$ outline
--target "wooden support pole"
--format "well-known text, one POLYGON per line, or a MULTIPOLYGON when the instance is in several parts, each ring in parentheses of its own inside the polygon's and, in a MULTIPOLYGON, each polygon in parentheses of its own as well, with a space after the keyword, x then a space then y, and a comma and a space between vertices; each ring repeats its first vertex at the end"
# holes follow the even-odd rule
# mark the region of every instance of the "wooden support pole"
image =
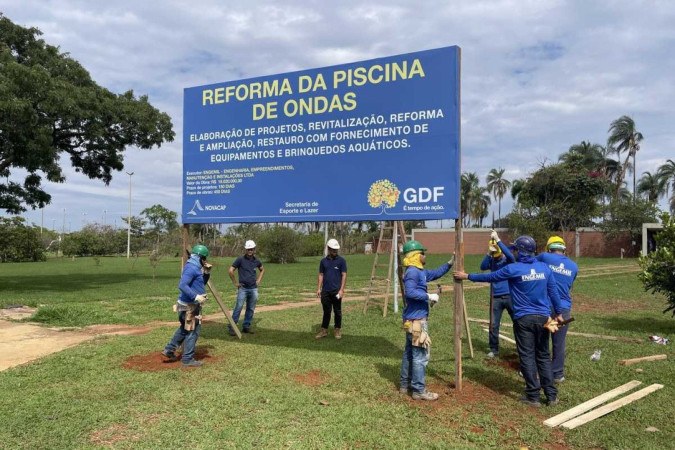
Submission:
POLYGON ((224 314, 227 320, 231 327, 234 331, 238 338, 241 339, 242 337, 241 333, 238 328, 236 323, 233 321, 232 316, 229 310, 227 309, 218 293, 213 287, 209 279, 207 285, 224 314))
POLYGON ((543 422, 546 425, 550 427, 555 427, 576 417, 611 399, 631 390, 643 383, 639 382, 641 381, 633 380, 621 386, 595 397, 564 412, 550 418, 543 422))
MULTIPOLYGON (((462 342, 463 304, 464 300, 463 285, 462 281, 454 281, 454 344, 455 366, 455 387, 458 391, 462 391, 462 342)), ((463 250, 463 238, 460 218, 455 219, 455 270, 462 271, 464 266, 463 250)))
POLYGON ((653 384, 636 392, 597 409, 591 411, 576 418, 566 422, 561 425, 564 428, 569 429, 573 429, 577 427, 609 413, 648 395, 651 393, 664 387, 662 384, 653 384))
POLYGON ((626 365, 624 366, 635 364, 642 362, 654 361, 667 359, 667 354, 657 354, 659 355, 654 355, 643 357, 631 359, 627 359, 619 361, 619 365, 626 365))

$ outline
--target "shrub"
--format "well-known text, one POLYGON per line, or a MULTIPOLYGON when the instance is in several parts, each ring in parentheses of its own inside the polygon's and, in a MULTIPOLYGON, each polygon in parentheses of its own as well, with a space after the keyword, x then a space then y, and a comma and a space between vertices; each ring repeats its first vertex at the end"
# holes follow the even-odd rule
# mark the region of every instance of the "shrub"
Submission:
POLYGON ((661 293, 665 295, 668 306, 663 312, 672 311, 675 317, 675 218, 664 212, 662 216, 663 229, 655 235, 655 239, 657 248, 654 252, 640 257, 639 262, 642 271, 639 275, 639 278, 642 282, 646 291, 651 291, 652 294, 661 293))

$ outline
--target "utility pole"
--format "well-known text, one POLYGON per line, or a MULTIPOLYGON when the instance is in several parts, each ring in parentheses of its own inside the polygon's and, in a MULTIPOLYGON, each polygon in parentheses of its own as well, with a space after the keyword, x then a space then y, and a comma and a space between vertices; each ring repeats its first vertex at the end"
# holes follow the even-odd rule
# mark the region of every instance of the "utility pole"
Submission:
POLYGON ((131 258, 130 257, 130 249, 131 229, 131 206, 132 184, 132 175, 134 175, 134 172, 128 173, 130 172, 126 172, 129 177, 129 202, 128 219, 127 254, 127 259, 131 258))

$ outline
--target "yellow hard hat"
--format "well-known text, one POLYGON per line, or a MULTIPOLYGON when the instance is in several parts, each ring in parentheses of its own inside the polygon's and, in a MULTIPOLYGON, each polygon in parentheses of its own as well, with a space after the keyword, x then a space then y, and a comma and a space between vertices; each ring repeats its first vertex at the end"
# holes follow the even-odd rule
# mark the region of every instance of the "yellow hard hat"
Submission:
POLYGON ((553 236, 548 239, 546 247, 549 250, 565 250, 566 246, 564 241, 561 237, 557 236, 553 236))

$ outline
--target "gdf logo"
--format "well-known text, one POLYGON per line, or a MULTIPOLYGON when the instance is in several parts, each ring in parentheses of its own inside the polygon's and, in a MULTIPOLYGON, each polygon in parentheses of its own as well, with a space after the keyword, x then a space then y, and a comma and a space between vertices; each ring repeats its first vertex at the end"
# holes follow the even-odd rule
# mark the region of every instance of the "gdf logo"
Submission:
POLYGON ((425 203, 432 202, 436 203, 440 200, 438 199, 443 196, 444 186, 437 186, 432 188, 425 187, 413 188, 408 188, 404 190, 403 194, 403 198, 406 203, 425 203))

